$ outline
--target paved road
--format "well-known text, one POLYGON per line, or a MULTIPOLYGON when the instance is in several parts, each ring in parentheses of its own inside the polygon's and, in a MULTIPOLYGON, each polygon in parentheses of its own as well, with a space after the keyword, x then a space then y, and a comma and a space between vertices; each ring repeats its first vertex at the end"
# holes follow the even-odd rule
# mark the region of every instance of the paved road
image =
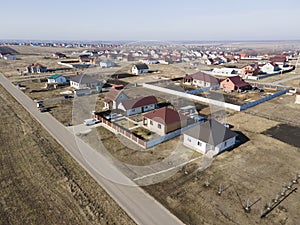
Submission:
POLYGON ((130 180, 107 160, 106 158, 86 144, 67 130, 67 129, 48 113, 41 113, 37 110, 36 105, 32 100, 16 87, 6 78, 0 73, 0 82, 5 89, 19 102, 23 105, 23 106, 65 149, 112 197, 128 214, 137 224, 144 225, 182 225, 183 223, 179 220, 165 208, 139 187, 135 186, 134 182, 130 180), (113 182, 106 178, 108 175, 119 183, 113 182), (97 172, 101 170, 101 174, 97 172))

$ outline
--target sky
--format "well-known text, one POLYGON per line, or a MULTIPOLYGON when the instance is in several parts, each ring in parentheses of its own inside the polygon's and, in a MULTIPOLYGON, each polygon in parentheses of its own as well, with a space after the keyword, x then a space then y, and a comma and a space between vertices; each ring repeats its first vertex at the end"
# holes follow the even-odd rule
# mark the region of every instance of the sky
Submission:
POLYGON ((62 40, 159 40, 163 41, 172 40, 190 40, 207 41, 230 40, 300 40, 300 0, 294 0, 178 0, 109 0, 78 0, 1 0, 0 29, 0 39, 62 40))

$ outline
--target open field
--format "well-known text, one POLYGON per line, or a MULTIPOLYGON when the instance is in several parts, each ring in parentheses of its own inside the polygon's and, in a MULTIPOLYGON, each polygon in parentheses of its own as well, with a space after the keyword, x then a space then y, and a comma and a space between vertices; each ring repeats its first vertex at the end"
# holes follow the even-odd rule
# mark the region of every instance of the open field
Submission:
POLYGON ((0 111, 1 118, 0 123, 0 169, 0 224, 6 225, 11 224, 127 224, 135 224, 127 215, 111 198, 64 150, 10 95, 0 86, 0 102, 1 106, 0 111))
MULTIPOLYGON (((251 115, 237 113, 227 118, 228 122, 234 126, 233 130, 237 130, 243 133, 249 140, 231 151, 221 154, 213 161, 211 166, 205 170, 197 173, 195 171, 200 165, 195 162, 185 167, 184 172, 179 172, 171 178, 161 183, 145 187, 144 188, 182 220, 187 224, 199 225, 208 224, 243 224, 247 225, 260 224, 280 224, 293 225, 298 224, 300 217, 298 212, 300 208, 300 197, 299 193, 293 193, 288 197, 265 218, 260 219, 261 211, 266 204, 270 203, 283 188, 287 184, 300 172, 300 149, 262 134, 262 133, 271 127, 276 126, 278 122, 251 115), (253 204, 257 199, 262 198, 256 204, 252 206, 250 213, 245 213, 243 207, 246 205, 247 199, 253 204), (216 194, 221 184, 223 188, 221 195, 216 194), (207 182, 209 183, 209 187, 203 186, 207 182)), ((300 188, 299 183, 292 186, 300 188)))
POLYGON ((299 123, 300 113, 300 106, 299 104, 295 104, 295 96, 286 95, 282 95, 278 97, 248 109, 244 111, 244 112, 262 117, 291 125, 300 127, 300 121, 299 123))

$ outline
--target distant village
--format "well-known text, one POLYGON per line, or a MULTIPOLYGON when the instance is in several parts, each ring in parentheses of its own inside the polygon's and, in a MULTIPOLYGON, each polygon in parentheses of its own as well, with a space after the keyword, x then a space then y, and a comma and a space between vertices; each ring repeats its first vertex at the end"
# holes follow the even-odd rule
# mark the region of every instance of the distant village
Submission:
MULTIPOLYGON (((70 76, 58 71, 54 71, 37 60, 26 66, 17 69, 19 77, 28 77, 46 74, 44 89, 49 91, 63 87, 62 96, 80 97, 88 95, 101 94, 100 100, 101 110, 95 111, 91 117, 84 121, 86 125, 93 125, 100 122, 102 126, 123 136, 144 149, 148 149, 183 134, 183 144, 203 154, 209 153, 213 156, 233 147, 238 143, 238 134, 231 130, 230 124, 209 116, 200 116, 194 104, 184 105, 173 105, 169 100, 156 96, 156 92, 164 93, 172 98, 183 98, 196 102, 218 106, 237 111, 241 111, 286 93, 292 93, 296 95, 295 103, 299 103, 299 92, 281 85, 257 83, 257 81, 268 77, 280 75, 293 71, 298 63, 299 52, 287 51, 274 55, 241 53, 234 49, 221 49, 217 47, 193 45, 179 48, 173 45, 169 48, 162 46, 155 47, 147 46, 134 46, 130 48, 126 46, 116 45, 49 44, 30 44, 31 46, 48 47, 56 47, 58 51, 48 57, 55 60, 57 64, 69 70, 78 72, 70 76), (131 82, 134 86, 127 87, 120 75, 112 74, 110 80, 85 74, 85 69, 98 68, 103 70, 118 67, 123 63, 130 67, 125 76, 132 77, 131 82), (182 76, 163 77, 151 70, 153 65, 175 66, 183 63, 188 68, 196 71, 182 76), (139 83, 134 77, 148 77, 154 78, 149 82, 139 83), (72 48, 85 47, 94 50, 72 51, 72 48), (218 94, 224 96, 223 100, 209 97, 218 94), (201 66, 207 68, 201 70, 201 66)), ((14 61, 18 60, 18 55, 5 51, 6 44, 2 44, 1 60, 14 61)), ((43 112, 45 108, 43 99, 37 99, 37 106, 43 112)), ((24 89, 19 81, 16 86, 24 89)), ((69 121, 68 126, 72 125, 69 121)))

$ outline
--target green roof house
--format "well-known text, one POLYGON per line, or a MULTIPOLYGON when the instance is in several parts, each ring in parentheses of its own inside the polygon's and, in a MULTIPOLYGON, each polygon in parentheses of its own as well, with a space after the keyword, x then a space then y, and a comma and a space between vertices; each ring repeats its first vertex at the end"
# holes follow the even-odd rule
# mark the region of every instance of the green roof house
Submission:
POLYGON ((67 82, 67 79, 63 76, 60 74, 55 74, 49 77, 48 78, 48 83, 52 83, 63 84, 67 82))

